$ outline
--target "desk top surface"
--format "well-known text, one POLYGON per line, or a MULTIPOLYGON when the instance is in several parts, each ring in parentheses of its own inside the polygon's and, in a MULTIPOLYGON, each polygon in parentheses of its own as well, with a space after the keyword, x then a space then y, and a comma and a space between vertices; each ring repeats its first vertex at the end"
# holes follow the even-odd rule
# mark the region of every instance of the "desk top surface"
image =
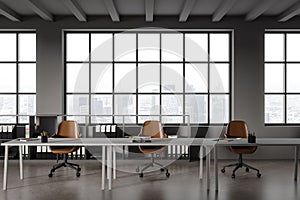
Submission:
POLYGON ((41 143, 41 140, 37 138, 32 138, 28 139, 17 139, 9 141, 10 142, 1 143, 2 146, 119 146, 123 145, 132 146, 153 146, 159 145, 168 146, 177 145, 200 146, 212 146, 216 145, 221 146, 291 146, 300 145, 300 138, 257 138, 256 143, 248 143, 247 139, 234 139, 204 138, 165 138, 161 139, 157 138, 152 138, 151 142, 140 143, 132 142, 132 139, 128 138, 49 138, 48 143, 41 143))
POLYGON ((17 139, 7 142, 0 144, 3 146, 119 146, 123 145, 134 146, 152 146, 161 145, 165 146, 180 145, 189 145, 193 146, 206 145, 213 145, 217 143, 216 139, 210 138, 212 139, 198 138, 165 138, 161 139, 157 138, 152 138, 150 142, 146 142, 142 143, 132 142, 132 139, 128 138, 49 138, 47 143, 41 143, 41 140, 37 138, 32 138, 28 139, 17 139))
POLYGON ((220 146, 291 146, 300 145, 300 138, 258 138, 256 139, 256 143, 248 143, 248 138, 234 139, 229 138, 231 139, 219 139, 217 145, 220 146))

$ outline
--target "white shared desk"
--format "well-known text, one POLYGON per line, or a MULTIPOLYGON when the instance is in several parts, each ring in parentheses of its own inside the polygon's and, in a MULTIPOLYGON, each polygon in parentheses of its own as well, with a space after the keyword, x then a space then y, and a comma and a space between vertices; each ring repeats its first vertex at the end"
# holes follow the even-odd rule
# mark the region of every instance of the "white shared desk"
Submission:
POLYGON ((23 179, 23 147, 26 146, 96 146, 102 146, 102 166, 101 187, 103 191, 105 188, 105 180, 107 175, 108 181, 108 189, 111 190, 112 186, 112 179, 116 179, 116 152, 115 147, 128 146, 200 146, 200 151, 199 178, 202 179, 203 169, 203 148, 206 148, 206 181, 207 189, 210 190, 210 153, 213 148, 214 152, 214 164, 215 190, 218 191, 218 161, 217 148, 223 146, 295 146, 294 161, 294 179, 297 180, 298 162, 298 147, 300 144, 300 138, 258 138, 256 143, 248 143, 246 139, 234 139, 226 140, 215 138, 176 138, 154 139, 148 143, 133 143, 130 138, 80 138, 76 139, 70 138, 57 138, 53 139, 49 139, 48 143, 43 143, 38 139, 31 139, 25 142, 17 139, 0 144, 5 147, 3 178, 3 190, 7 190, 8 172, 8 148, 14 146, 19 146, 19 159, 20 179, 23 179))

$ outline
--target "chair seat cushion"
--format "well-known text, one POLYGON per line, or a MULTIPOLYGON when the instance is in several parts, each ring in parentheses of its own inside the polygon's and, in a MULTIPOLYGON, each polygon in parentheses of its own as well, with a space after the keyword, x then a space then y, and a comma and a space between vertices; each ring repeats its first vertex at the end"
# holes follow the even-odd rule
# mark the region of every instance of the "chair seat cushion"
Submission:
POLYGON ((244 146, 231 146, 227 147, 229 151, 230 151, 237 154, 250 154, 255 152, 257 148, 257 146, 246 146, 248 147, 244 146))
POLYGON ((142 153, 147 154, 156 153, 160 153, 164 150, 164 146, 139 146, 139 149, 142 153))
POLYGON ((56 154, 60 154, 71 153, 78 150, 80 148, 76 146, 77 147, 71 146, 51 146, 49 147, 52 153, 56 154))

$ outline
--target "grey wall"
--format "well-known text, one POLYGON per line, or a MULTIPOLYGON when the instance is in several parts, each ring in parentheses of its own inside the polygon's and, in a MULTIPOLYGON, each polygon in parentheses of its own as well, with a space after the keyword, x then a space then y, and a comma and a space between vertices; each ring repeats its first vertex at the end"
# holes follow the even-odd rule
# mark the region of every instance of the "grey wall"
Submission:
POLYGON ((64 83, 63 79, 64 75, 63 64, 62 44, 62 40, 61 29, 53 28, 43 28, 37 30, 37 114, 50 114, 63 113, 63 103, 64 83))
MULTIPOLYGON (((261 18, 253 22, 245 22, 243 17, 227 17, 219 23, 212 23, 211 18, 205 17, 193 17, 185 23, 178 23, 178 17, 155 17, 154 23, 146 23, 143 17, 132 17, 122 17, 120 22, 114 23, 107 17, 90 17, 88 23, 79 22, 73 17, 59 17, 53 22, 46 22, 36 17, 30 17, 26 18, 20 23, 12 22, 0 17, 0 29, 36 29, 37 33, 37 114, 62 114, 64 109, 63 105, 64 81, 63 69, 62 32, 63 29, 126 29, 146 27, 158 27, 178 29, 188 29, 192 28, 199 29, 234 29, 234 61, 233 112, 233 119, 243 119, 248 122, 249 127, 251 131, 255 131, 258 137, 300 137, 300 128, 288 126, 284 127, 275 126, 269 127, 264 126, 264 118, 263 83, 264 71, 263 60, 264 56, 263 47, 263 37, 264 29, 300 29, 300 18, 296 18, 284 23, 278 23, 274 18, 261 18)), ((256 157, 267 158, 292 158, 293 154, 293 149, 284 147, 277 148, 267 147, 260 147, 256 154, 256 157)), ((232 155, 227 153, 224 149, 220 149, 221 156, 226 157, 232 157, 232 155)))

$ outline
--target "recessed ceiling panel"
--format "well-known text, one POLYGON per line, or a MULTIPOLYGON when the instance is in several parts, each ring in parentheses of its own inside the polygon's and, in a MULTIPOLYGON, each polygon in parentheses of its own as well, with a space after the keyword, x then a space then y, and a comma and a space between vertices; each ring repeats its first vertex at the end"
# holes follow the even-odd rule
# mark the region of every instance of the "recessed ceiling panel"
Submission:
MULTIPOLYGON (((144 15, 145 13, 145 5, 144 0, 114 0, 114 1, 116 8, 120 15, 144 15)), ((155 2, 156 4, 157 0, 155 2)))
POLYGON ((212 15, 222 1, 223 0, 198 0, 193 7, 192 12, 191 10, 191 15, 212 15))
POLYGON ((258 5, 264 1, 265 0, 237 0, 233 7, 231 8, 227 14, 230 15, 245 15, 258 5))
POLYGON ((274 5, 263 14, 267 15, 279 15, 291 6, 297 2, 299 1, 297 0, 272 0, 276 2, 276 3, 272 4, 274 5))
POLYGON ((159 15, 178 15, 181 11, 184 4, 184 0, 156 0, 155 3, 155 9, 154 14, 159 15))
POLYGON ((72 15, 70 11, 67 8, 64 3, 60 0, 39 0, 41 5, 45 6, 45 7, 51 14, 56 15, 72 15))
POLYGON ((0 2, 2 2, 8 7, 15 11, 17 14, 22 15, 35 15, 35 13, 26 5, 26 1, 22 0, 24 1, 16 0, 3 0, 0 2))
POLYGON ((87 15, 107 15, 108 13, 107 11, 104 3, 103 0, 77 0, 79 4, 84 11, 87 15))

